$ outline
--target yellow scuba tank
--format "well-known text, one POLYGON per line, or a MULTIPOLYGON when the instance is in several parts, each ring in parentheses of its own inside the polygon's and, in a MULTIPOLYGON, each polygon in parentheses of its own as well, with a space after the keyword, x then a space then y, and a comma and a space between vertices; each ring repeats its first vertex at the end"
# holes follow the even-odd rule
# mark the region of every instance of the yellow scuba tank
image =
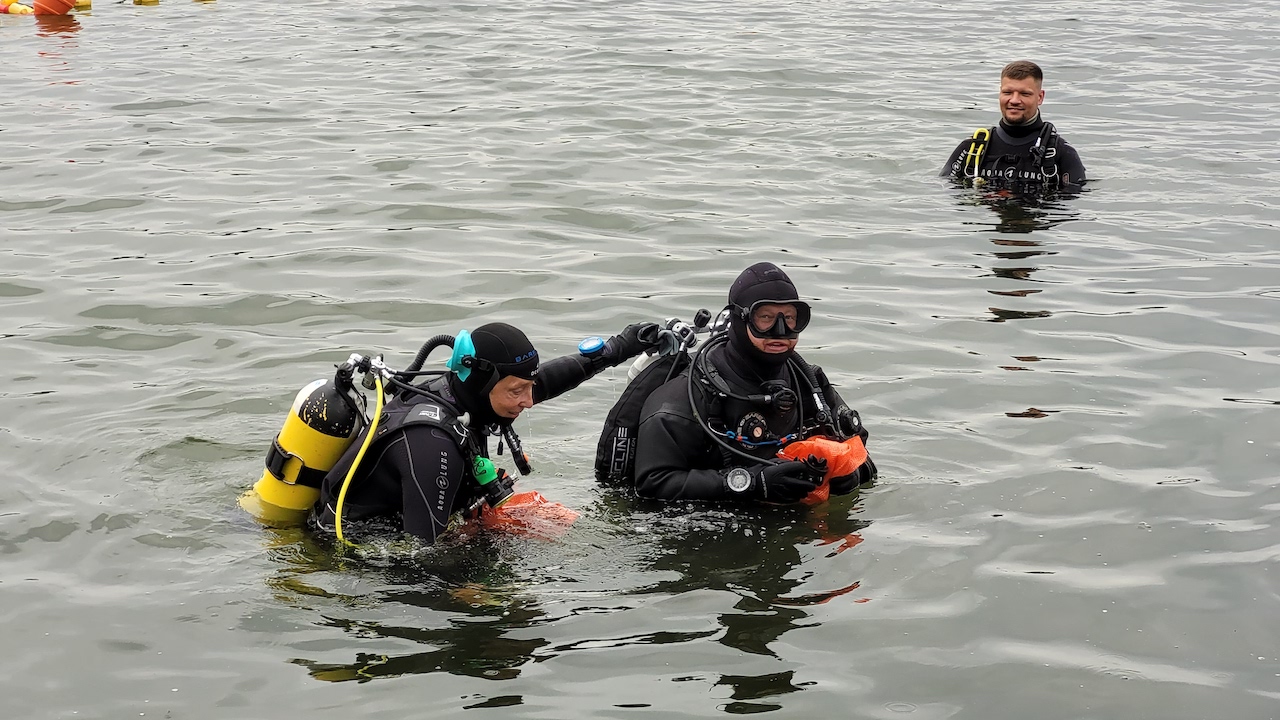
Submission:
POLYGON ((352 443, 365 422, 349 393, 351 371, 344 365, 333 380, 318 379, 302 388, 296 396, 283 426, 268 451, 265 470, 255 486, 240 497, 239 505, 263 523, 278 526, 301 524, 319 496, 321 481, 352 443))

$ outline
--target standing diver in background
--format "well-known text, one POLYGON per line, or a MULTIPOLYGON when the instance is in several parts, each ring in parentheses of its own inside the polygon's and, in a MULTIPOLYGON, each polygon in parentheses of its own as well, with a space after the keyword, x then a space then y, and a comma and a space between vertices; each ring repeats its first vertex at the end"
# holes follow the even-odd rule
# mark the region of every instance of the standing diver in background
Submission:
MULTIPOLYGON (((785 443, 819 435, 864 441, 868 436, 857 413, 847 406, 819 368, 807 364, 794 350, 812 314, 787 275, 772 263, 760 262, 741 272, 728 293, 728 330, 711 338, 684 370, 644 398, 634 445, 634 471, 605 479, 633 481, 638 496, 663 500, 730 500, 793 504, 819 487, 827 470, 825 462, 811 456, 805 460, 779 460, 778 453, 785 443)), ((830 479, 830 493, 847 494, 877 475, 875 464, 868 458, 848 474, 830 479)))
MULTIPOLYGON (((475 506, 485 494, 475 469, 477 458, 489 458, 487 435, 502 435, 518 468, 525 460, 511 425, 524 409, 569 391, 607 367, 616 366, 649 348, 643 338, 656 338, 658 327, 652 323, 632 324, 606 342, 596 339, 593 347, 580 346, 581 353, 557 358, 540 365, 537 351, 523 332, 507 323, 490 323, 456 337, 448 372, 416 386, 417 392, 402 388, 387 403, 366 453, 348 483, 347 476, 368 432, 367 427, 321 481, 320 496, 312 511, 311 524, 322 531, 333 531, 342 486, 348 485, 342 506, 342 522, 376 520, 391 521, 397 528, 431 543, 450 526, 451 515, 475 506)), ((424 352, 413 369, 420 367, 424 352)))
POLYGON ((1042 119, 1039 110, 1045 96, 1042 69, 1033 62, 1021 60, 1009 63, 1002 69, 999 102, 1002 117, 998 125, 990 128, 979 128, 972 137, 961 142, 950 156, 940 174, 962 182, 985 183, 994 189, 1055 191, 1060 190, 1078 191, 1086 179, 1084 167, 1076 151, 1058 134, 1054 125, 1042 119))

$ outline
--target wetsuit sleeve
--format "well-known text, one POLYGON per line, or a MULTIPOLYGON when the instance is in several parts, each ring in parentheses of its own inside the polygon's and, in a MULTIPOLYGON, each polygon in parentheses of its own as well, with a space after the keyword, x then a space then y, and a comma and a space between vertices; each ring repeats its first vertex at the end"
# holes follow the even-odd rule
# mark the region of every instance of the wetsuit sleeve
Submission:
POLYGON ((663 500, 718 500, 732 497, 720 470, 692 468, 706 453, 704 432, 685 419, 659 410, 641 422, 638 432, 635 468, 637 494, 642 497, 663 500))
POLYGON ((967 139, 960 142, 948 159, 939 174, 940 177, 957 177, 961 169, 959 165, 962 155, 966 151, 970 144, 970 140, 967 139))
MULTIPOLYGON (((726 470, 721 453, 713 447, 711 439, 695 418, 689 403, 687 377, 682 374, 656 390, 645 403, 637 433, 635 467, 636 492, 641 497, 662 500, 699 500, 750 499, 729 490, 723 474, 726 470)), ((754 474, 761 466, 748 467, 754 474)))
POLYGON ((403 529, 408 533, 432 542, 447 528, 451 514, 460 508, 453 507, 460 497, 460 490, 467 476, 463 454, 457 444, 439 428, 423 425, 405 427, 399 452, 388 453, 381 462, 392 462, 400 480, 403 529))
POLYGON ((575 388, 598 373, 605 366, 579 354, 572 354, 552 359, 539 366, 533 390, 534 404, 554 398, 575 388))
POLYGON ((544 363, 539 367, 533 393, 534 404, 556 397, 576 387, 607 367, 614 367, 632 358, 648 348, 656 346, 659 327, 656 323, 644 322, 631 324, 605 342, 603 350, 590 357, 579 354, 563 356, 544 363))
POLYGON ((1058 145, 1059 159, 1058 157, 1059 173, 1064 188, 1079 188, 1086 180, 1085 168, 1076 150, 1064 141, 1060 141, 1058 145))

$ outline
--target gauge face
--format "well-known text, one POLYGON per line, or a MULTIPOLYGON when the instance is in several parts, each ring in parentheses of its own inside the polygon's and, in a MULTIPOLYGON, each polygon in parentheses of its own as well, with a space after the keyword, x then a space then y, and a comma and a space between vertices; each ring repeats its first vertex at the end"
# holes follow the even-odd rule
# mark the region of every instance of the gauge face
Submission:
POLYGON ((602 351, 606 343, 600 336, 592 336, 584 339, 579 343, 578 348, 579 352, 584 355, 590 356, 602 351))
POLYGON ((758 443, 765 440, 768 433, 768 427, 764 418, 761 414, 754 412, 749 412, 742 417, 737 426, 737 432, 740 440, 750 443, 758 443))
POLYGON ((749 488, 751 483, 751 477, 749 472, 742 468, 733 468, 727 474, 726 478, 729 489, 735 492, 743 492, 749 488))

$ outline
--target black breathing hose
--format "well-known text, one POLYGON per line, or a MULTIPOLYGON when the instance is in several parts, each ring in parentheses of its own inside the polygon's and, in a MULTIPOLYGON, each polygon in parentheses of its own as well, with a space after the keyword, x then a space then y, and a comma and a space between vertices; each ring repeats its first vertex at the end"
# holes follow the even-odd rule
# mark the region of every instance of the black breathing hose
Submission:
POLYGON ((438 347, 445 345, 452 347, 455 339, 454 336, 446 334, 439 334, 426 341, 421 347, 412 363, 405 369, 404 373, 415 373, 419 371, 432 351, 438 347))
POLYGON ((820 367, 810 364, 797 353, 793 353, 792 357, 800 368, 809 384, 818 412, 817 420, 820 424, 827 425, 838 440, 842 441, 848 439, 841 430, 834 414, 834 410, 829 406, 823 393, 823 387, 830 383, 820 383, 819 374, 826 381, 825 374, 820 367))
MULTIPOLYGON (((691 411, 696 422, 713 441, 718 446, 732 454, 753 464, 776 464, 781 461, 775 459, 758 457, 750 454, 728 442, 727 439, 712 429, 708 418, 703 418, 698 409, 698 405, 694 393, 695 375, 700 372, 706 376, 707 370, 701 366, 707 362, 707 357, 713 347, 729 342, 726 334, 709 339, 703 346, 702 350, 694 358, 689 373, 689 380, 687 386, 687 392, 691 411)), ((714 388, 709 390, 715 392, 714 388)))

